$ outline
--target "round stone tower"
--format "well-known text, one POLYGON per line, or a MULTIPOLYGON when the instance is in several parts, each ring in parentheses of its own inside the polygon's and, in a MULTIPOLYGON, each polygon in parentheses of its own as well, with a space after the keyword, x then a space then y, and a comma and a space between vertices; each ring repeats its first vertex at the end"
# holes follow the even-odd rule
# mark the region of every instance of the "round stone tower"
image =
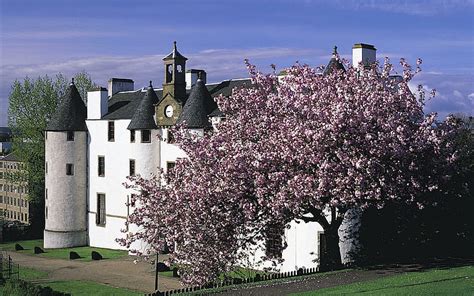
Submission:
POLYGON ((45 139, 45 215, 44 248, 61 248, 87 245, 87 155, 87 143, 88 139, 86 123, 87 110, 76 87, 73 80, 47 127, 45 139))

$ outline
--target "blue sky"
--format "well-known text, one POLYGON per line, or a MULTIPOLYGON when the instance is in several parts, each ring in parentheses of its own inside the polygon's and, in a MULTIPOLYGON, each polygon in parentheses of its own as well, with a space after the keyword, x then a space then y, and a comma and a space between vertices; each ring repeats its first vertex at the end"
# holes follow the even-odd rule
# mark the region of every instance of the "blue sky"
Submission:
POLYGON ((379 59, 388 56, 395 62, 404 57, 413 63, 418 56, 424 60, 423 71, 413 84, 423 83, 429 88, 437 88, 438 96, 427 104, 426 111, 437 111, 442 116, 456 111, 474 115, 474 0, 374 1, 324 0, 205 0, 195 1, 103 0, 97 1, 79 0, 0 0, 0 125, 5 125, 11 83, 26 76, 53 75, 60 72, 69 76, 82 70, 88 71, 96 83, 105 86, 110 77, 134 78, 136 89, 145 86, 152 79, 155 86, 161 85, 163 68, 161 58, 170 51, 174 40, 178 42, 179 51, 189 58, 187 68, 202 68, 208 72, 208 82, 247 76, 242 60, 247 58, 264 71, 270 71, 269 65, 273 63, 280 68, 289 66, 298 61, 315 66, 328 63, 334 44, 338 46, 340 55, 350 58, 352 44, 360 42, 374 44, 379 59))

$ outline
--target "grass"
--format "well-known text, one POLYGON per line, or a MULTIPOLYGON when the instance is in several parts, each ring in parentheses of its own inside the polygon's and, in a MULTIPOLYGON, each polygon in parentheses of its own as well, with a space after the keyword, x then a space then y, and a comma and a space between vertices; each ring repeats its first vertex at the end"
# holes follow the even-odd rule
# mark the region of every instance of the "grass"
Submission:
POLYGON ((474 266, 461 267, 448 269, 434 269, 425 271, 404 273, 404 274, 374 280, 335 287, 300 293, 290 294, 296 296, 325 295, 422 295, 474 295, 474 266))
POLYGON ((48 286, 57 291, 69 293, 75 296, 87 296, 91 295, 102 296, 107 296, 111 295, 118 296, 126 296, 143 295, 143 293, 141 292, 134 291, 121 288, 117 288, 106 285, 88 281, 54 281, 43 284, 44 286, 48 286))
POLYGON ((26 281, 34 280, 47 277, 48 273, 46 272, 30 268, 20 266, 19 271, 19 278, 23 280, 28 280, 26 281))
POLYGON ((19 244, 25 249, 21 251, 16 251, 23 254, 29 254, 33 255, 35 253, 33 251, 35 246, 41 247, 45 252, 45 253, 35 255, 37 256, 52 258, 69 260, 69 252, 74 251, 78 253, 82 258, 75 260, 86 261, 91 261, 91 251, 97 251, 102 255, 104 259, 115 259, 124 257, 128 255, 128 251, 119 250, 115 250, 99 248, 89 247, 88 246, 82 247, 67 248, 55 249, 43 249, 43 240, 28 240, 24 241, 21 241, 4 243, 0 244, 0 249, 7 251, 15 251, 15 243, 19 244))

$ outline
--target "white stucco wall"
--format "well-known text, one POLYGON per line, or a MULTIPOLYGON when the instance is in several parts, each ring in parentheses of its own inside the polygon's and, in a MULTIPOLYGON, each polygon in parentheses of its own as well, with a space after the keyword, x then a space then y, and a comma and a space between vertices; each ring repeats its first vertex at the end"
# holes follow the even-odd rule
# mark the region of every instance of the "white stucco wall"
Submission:
MULTIPOLYGON (((284 240, 287 244, 287 247, 283 250, 282 255, 283 262, 274 267, 280 272, 286 272, 298 270, 300 268, 313 268, 318 266, 320 264, 316 261, 319 256, 319 244, 318 233, 323 231, 322 227, 317 223, 313 222, 307 223, 293 221, 289 224, 290 228, 285 228, 284 233, 284 240)), ((251 268, 259 270, 268 267, 272 267, 272 263, 270 261, 260 262, 265 253, 264 243, 262 242, 260 249, 254 250, 255 255, 251 256, 250 257, 248 262, 243 262, 243 264, 251 268)))
POLYGON ((45 203, 48 215, 45 221, 44 248, 56 248, 86 245, 87 241, 86 230, 87 230, 86 211, 87 207, 86 203, 87 169, 87 132, 74 132, 74 141, 67 141, 67 132, 48 131, 45 143, 45 159, 47 167, 47 172, 45 175, 45 187, 47 191, 47 196, 45 203), (74 165, 74 175, 66 175, 66 163, 70 163, 74 165))
POLYGON ((170 162, 175 162, 177 158, 185 158, 186 154, 180 148, 173 144, 168 143, 168 129, 162 129, 163 136, 161 137, 163 138, 161 142, 160 143, 161 147, 160 154, 161 154, 160 159, 160 167, 164 169, 166 173, 167 163, 170 162))
POLYGON ((89 242, 90 246, 117 249, 125 249, 114 240, 125 235, 119 231, 124 228, 127 215, 127 199, 133 191, 122 186, 129 174, 129 160, 134 158, 136 174, 148 177, 157 172, 160 160, 158 130, 152 130, 151 143, 141 143, 141 131, 136 131, 134 144, 130 142, 130 132, 127 128, 131 120, 115 120, 115 140, 111 143, 107 138, 108 120, 87 120, 90 137, 89 144, 89 157, 90 161, 89 172, 89 188, 88 192, 89 208, 89 242), (105 193, 106 203, 106 221, 104 226, 96 225, 97 199, 97 193, 105 193), (98 155, 105 157, 105 177, 98 177, 98 155))

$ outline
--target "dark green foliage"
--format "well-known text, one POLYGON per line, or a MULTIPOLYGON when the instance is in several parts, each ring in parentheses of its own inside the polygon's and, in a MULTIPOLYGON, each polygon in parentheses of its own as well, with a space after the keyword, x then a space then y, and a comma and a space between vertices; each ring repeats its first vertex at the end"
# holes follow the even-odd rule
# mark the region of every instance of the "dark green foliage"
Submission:
POLYGON ((450 175, 440 187, 440 190, 425 194, 424 199, 433 202, 421 210, 414 205, 408 205, 404 203, 391 203, 379 210, 373 208, 368 210, 363 214, 361 223, 360 238, 362 249, 358 259, 359 263, 371 264, 375 263, 409 261, 413 259, 421 260, 432 258, 465 257, 472 256, 472 251, 474 247, 474 220, 471 213, 474 208, 474 135, 473 122, 472 118, 461 118, 462 128, 456 136, 455 144, 458 151, 458 157, 455 171, 446 173, 450 175))
POLYGON ((71 294, 59 292, 53 290, 49 287, 44 287, 37 285, 35 285, 29 282, 21 280, 7 280, 4 285, 3 290, 3 295, 26 296, 66 296, 71 294))

